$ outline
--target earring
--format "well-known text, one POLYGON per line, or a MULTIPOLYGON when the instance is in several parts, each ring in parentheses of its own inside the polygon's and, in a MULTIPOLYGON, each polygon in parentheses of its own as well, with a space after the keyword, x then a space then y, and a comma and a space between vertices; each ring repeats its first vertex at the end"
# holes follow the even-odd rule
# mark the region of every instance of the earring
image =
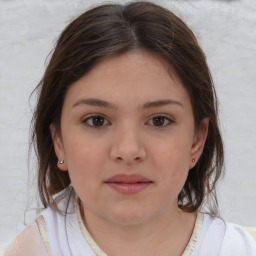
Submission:
POLYGON ((60 160, 59 162, 58 160, 58 164, 64 164, 64 160, 60 160))
POLYGON ((195 158, 194 159, 193 157, 192 162, 195 163, 195 158))

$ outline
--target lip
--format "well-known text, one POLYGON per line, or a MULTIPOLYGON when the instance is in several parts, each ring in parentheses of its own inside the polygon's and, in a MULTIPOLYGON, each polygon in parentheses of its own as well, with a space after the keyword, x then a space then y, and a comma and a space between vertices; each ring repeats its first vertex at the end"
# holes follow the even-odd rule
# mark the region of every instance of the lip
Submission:
POLYGON ((152 181, 141 175, 137 174, 119 174, 111 177, 104 181, 105 184, 116 191, 123 194, 135 194, 141 192, 153 183, 152 181))

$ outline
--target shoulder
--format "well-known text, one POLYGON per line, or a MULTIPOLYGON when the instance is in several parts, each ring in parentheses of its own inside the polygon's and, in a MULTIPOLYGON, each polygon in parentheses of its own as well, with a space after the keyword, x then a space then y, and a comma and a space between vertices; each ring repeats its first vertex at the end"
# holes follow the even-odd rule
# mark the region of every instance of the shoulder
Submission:
POLYGON ((227 222, 226 225, 226 233, 227 235, 231 235, 235 237, 241 237, 239 238, 249 239, 250 241, 254 241, 256 244, 256 227, 246 227, 236 224, 227 222))
MULTIPOLYGON (((256 243, 255 239, 252 234, 249 230, 239 225, 227 222, 226 225, 226 230, 222 245, 223 256, 224 255, 228 253, 226 252, 231 252, 235 255, 248 255, 248 256, 252 255, 256 256, 256 243)), ((256 229, 252 228, 251 229, 255 231, 255 230, 256 229)))
POLYGON ((15 238, 14 239, 7 248, 4 253, 3 256, 30 256, 34 255, 43 256, 47 256, 48 254, 42 239, 36 222, 34 222, 30 225, 24 230, 15 238))
POLYGON ((236 224, 228 222, 219 217, 212 217, 208 214, 204 214, 204 224, 206 224, 207 228, 210 232, 208 233, 215 233, 216 231, 220 232, 221 230, 224 235, 224 239, 226 237, 233 237, 240 238, 240 240, 247 240, 252 241, 256 243, 256 227, 246 227, 236 224))
POLYGON ((254 239, 256 242, 256 227, 244 227, 244 229, 248 231, 254 239))
POLYGON ((199 236, 194 255, 206 255, 213 256, 217 255, 222 256, 238 256, 242 255, 251 256, 256 256, 256 242, 251 234, 253 228, 250 229, 250 233, 243 227, 239 225, 227 222, 220 218, 216 217, 212 217, 208 214, 204 214, 204 218, 202 227, 199 236))
POLYGON ((231 236, 234 238, 240 238, 240 240, 247 240, 256 244, 256 236, 255 238, 256 232, 256 228, 250 227, 244 227, 240 225, 232 223, 227 222, 226 225, 226 236, 231 236))

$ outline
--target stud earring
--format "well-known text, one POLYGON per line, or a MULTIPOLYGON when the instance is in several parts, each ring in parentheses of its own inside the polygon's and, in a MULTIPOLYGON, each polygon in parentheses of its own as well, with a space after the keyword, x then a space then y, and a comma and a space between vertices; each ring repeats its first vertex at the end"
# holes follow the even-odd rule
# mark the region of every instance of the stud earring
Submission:
POLYGON ((60 160, 59 162, 58 160, 58 164, 64 164, 64 160, 60 160))
POLYGON ((195 158, 194 159, 193 157, 192 162, 195 163, 195 158))

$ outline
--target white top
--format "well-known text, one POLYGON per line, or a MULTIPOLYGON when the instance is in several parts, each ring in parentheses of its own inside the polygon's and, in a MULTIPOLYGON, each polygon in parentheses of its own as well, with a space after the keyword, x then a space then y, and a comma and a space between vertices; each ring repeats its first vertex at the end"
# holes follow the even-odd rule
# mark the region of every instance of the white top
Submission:
MULTIPOLYGON (((58 207, 63 213, 59 212, 53 207, 43 210, 41 214, 36 220, 37 226, 40 232, 41 238, 45 246, 46 250, 38 250, 36 256, 45 256, 49 255, 58 256, 107 256, 99 247, 90 235, 84 224, 80 215, 79 207, 75 196, 70 194, 73 190, 67 189, 58 194, 55 198, 58 207)), ((196 222, 192 236, 182 256, 240 256, 244 255, 249 256, 256 256, 256 243, 250 233, 241 226, 225 222, 219 218, 214 218, 208 215, 198 212, 196 222)), ((7 252, 6 256, 11 255, 20 255, 18 254, 8 254, 7 252)), ((23 255, 33 255, 29 253, 23 255)))

